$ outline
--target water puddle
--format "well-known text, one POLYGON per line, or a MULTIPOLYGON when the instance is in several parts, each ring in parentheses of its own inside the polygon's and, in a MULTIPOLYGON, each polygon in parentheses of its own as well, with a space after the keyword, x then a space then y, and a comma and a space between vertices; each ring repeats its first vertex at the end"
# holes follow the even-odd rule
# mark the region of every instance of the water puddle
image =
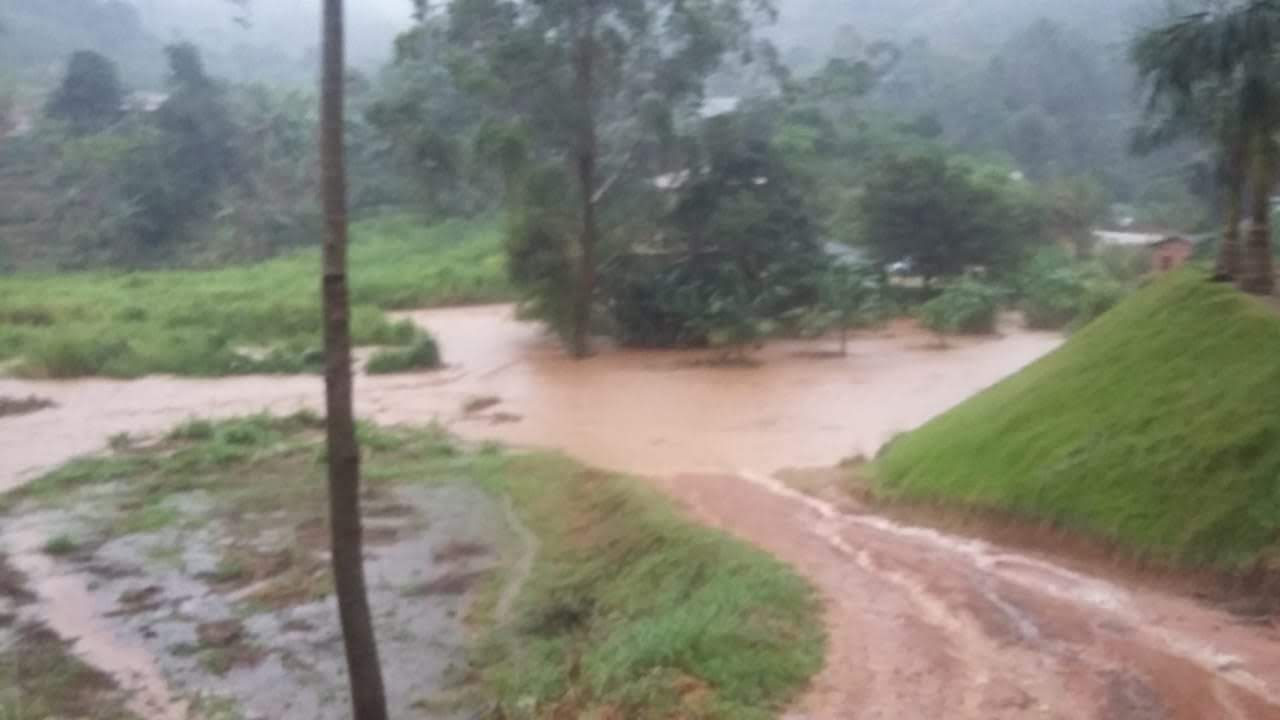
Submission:
MULTIPOLYGON (((349 714, 342 642, 332 598, 281 600, 266 589, 275 576, 235 589, 218 580, 223 550, 246 539, 234 539, 216 522, 198 525, 209 504, 197 494, 166 499, 168 506, 185 508, 184 522, 157 531, 118 536, 82 556, 52 558, 43 549, 50 538, 67 531, 81 532, 76 515, 84 509, 31 511, 5 526, 2 543, 14 566, 28 577, 38 601, 26 610, 64 639, 73 640, 72 651, 86 662, 109 673, 130 696, 129 709, 146 720, 179 720, 207 716, 233 706, 238 717, 277 720, 340 720, 349 714)), ((469 682, 465 614, 471 589, 504 562, 501 550, 514 544, 502 505, 477 489, 458 486, 398 488, 392 514, 368 519, 366 571, 391 712, 405 718, 427 707, 440 719, 468 717, 469 701, 440 700, 469 682)), ((277 557, 280 543, 292 530, 286 522, 282 532, 267 531, 252 540, 255 557, 277 557)))
POLYGON ((138 716, 152 720, 185 720, 188 716, 186 703, 172 694, 151 653, 139 645, 119 636, 116 629, 106 622, 97 596, 90 589, 93 579, 88 574, 63 568, 42 551, 48 537, 40 527, 38 517, 25 519, 5 526, 2 541, 12 565, 30 580, 29 590, 36 595, 35 612, 40 621, 65 640, 73 642, 73 652, 87 663, 108 673, 131 697, 128 708, 138 716))

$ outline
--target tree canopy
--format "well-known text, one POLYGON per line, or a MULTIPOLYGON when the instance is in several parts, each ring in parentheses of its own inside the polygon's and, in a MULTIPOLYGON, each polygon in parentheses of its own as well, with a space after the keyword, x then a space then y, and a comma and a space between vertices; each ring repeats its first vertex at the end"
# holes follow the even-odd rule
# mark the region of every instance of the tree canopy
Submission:
POLYGON ((64 122, 75 134, 91 134, 105 129, 116 122, 123 115, 125 95, 115 64, 103 55, 92 51, 78 51, 71 55, 61 84, 50 99, 46 107, 46 113, 50 118, 64 122))
POLYGON ((976 266, 997 270, 1008 269, 1039 236, 1040 210, 1011 180, 993 173, 980 174, 961 163, 933 152, 889 155, 873 168, 859 203, 865 227, 864 240, 881 264, 905 262, 927 282, 935 278, 959 275, 976 266))

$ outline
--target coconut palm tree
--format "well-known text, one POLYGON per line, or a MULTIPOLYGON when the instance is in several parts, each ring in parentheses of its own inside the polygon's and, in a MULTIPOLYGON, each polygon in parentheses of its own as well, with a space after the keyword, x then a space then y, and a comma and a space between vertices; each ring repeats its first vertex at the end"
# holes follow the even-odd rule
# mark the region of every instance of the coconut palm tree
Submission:
POLYGON ((1253 0, 1240 3, 1212 3, 1206 10, 1176 18, 1167 25, 1142 33, 1133 43, 1130 55, 1147 87, 1149 110, 1170 120, 1169 128, 1198 128, 1218 145, 1227 194, 1228 217, 1243 206, 1243 189, 1248 187, 1249 233, 1240 263, 1234 261, 1238 223, 1229 217, 1220 260, 1220 270, 1235 277, 1244 291, 1270 295, 1275 285, 1270 238, 1271 193, 1277 180, 1280 151, 1275 138, 1280 131, 1280 87, 1274 81, 1280 68, 1280 0, 1253 0), (1206 112, 1203 107, 1207 101, 1221 112, 1206 112))
MULTIPOLYGON (((1234 281, 1241 275, 1240 229, 1243 218, 1247 153, 1243 135, 1234 124, 1235 114, 1224 109, 1236 106, 1232 98, 1220 99, 1215 88, 1203 84, 1187 96, 1177 93, 1153 94, 1148 99, 1143 125, 1136 129, 1133 141, 1133 151, 1144 154, 1189 138, 1198 139, 1209 143, 1213 154, 1212 161, 1224 211, 1224 226, 1214 270, 1214 281, 1234 281)), ((1144 74, 1151 72, 1146 66, 1140 66, 1144 74)))
POLYGON ((331 554, 355 720, 387 720, 384 688, 368 602, 363 566, 362 533, 359 503, 360 489, 360 459, 353 421, 349 300, 347 284, 347 211, 344 131, 344 37, 342 0, 324 0, 320 136, 321 196, 325 222, 322 290, 323 294, 328 484, 330 506, 331 554))

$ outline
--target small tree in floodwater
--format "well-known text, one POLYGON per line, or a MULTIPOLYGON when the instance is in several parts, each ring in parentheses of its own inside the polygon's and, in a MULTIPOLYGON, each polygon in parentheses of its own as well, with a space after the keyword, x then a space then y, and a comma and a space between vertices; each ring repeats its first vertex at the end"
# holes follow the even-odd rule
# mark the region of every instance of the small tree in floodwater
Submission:
POLYGON ((826 309, 839 332, 839 353, 842 358, 848 355, 848 341, 849 331, 863 320, 870 293, 867 288, 868 276, 854 268, 842 265, 835 265, 823 275, 819 288, 822 306, 826 309))
POLYGON ((349 297, 346 272, 347 236, 346 178, 344 143, 344 49, 342 0, 324 0, 320 149, 322 202, 326 228, 323 251, 323 291, 328 487, 330 504, 331 554, 355 720, 387 720, 385 692, 369 606, 364 574, 360 509, 360 455, 353 420, 349 297))

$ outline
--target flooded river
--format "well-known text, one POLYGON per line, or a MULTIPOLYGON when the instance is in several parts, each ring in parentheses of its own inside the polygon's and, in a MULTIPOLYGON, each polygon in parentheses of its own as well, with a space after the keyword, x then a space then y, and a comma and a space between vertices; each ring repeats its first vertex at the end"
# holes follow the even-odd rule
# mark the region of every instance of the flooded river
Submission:
MULTIPOLYGON (((768 550, 796 567, 823 593, 830 639, 827 667, 788 718, 811 720, 942 717, 959 720, 1042 718, 1116 720, 1280 719, 1280 634, 1269 621, 1236 617, 1198 601, 1052 558, 892 522, 862 509, 841 508, 797 493, 774 478, 784 468, 828 466, 850 456, 873 453, 896 433, 906 431, 1053 350, 1061 341, 1056 335, 1009 330, 999 337, 965 340, 940 351, 934 338, 904 323, 856 337, 847 357, 830 357, 834 342, 778 342, 759 352, 757 368, 708 367, 705 352, 605 351, 584 363, 570 360, 534 326, 518 322, 507 305, 412 313, 441 340, 449 369, 427 374, 358 379, 359 413, 382 422, 441 422, 465 437, 560 449, 593 465, 644 475, 700 519, 768 550)), ((127 382, 98 380, 54 383, 0 380, 0 396, 44 396, 58 403, 55 408, 0 420, 0 487, 13 487, 77 454, 100 449, 113 434, 159 432, 186 418, 317 407, 321 379, 248 377, 213 380, 150 378, 127 382)))
MULTIPOLYGON (((1055 334, 1013 331, 997 338, 957 341, 951 349, 939 350, 933 337, 903 324, 861 335, 851 342, 848 357, 825 357, 835 343, 775 342, 757 354, 758 368, 734 368, 706 366, 706 351, 669 352, 604 351, 584 362, 571 360, 534 325, 516 321, 509 305, 418 312, 411 315, 439 338, 449 369, 431 374, 359 378, 357 386, 357 412, 382 422, 442 422, 463 436, 558 449, 599 467, 647 475, 694 471, 769 472, 786 467, 829 465, 856 454, 870 454, 895 434, 911 428, 1050 351, 1061 341, 1055 334), (498 402, 477 413, 464 411, 470 401, 498 402)), ((0 420, 0 489, 10 488, 72 456, 101 448, 112 434, 158 432, 192 415, 221 416, 268 410, 283 412, 318 406, 322 384, 318 377, 248 377, 207 380, 152 377, 132 381, 92 380, 41 383, 0 378, 0 396, 44 396, 57 402, 56 408, 0 420)))

